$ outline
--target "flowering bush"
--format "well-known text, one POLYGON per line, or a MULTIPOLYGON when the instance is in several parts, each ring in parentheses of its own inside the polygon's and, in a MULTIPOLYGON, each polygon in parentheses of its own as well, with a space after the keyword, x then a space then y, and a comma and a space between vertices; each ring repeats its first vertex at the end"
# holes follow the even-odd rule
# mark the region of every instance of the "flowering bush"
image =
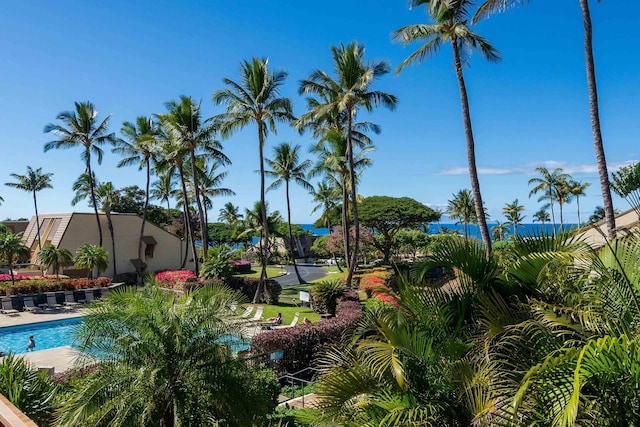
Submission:
POLYGON ((400 306, 399 305, 397 298, 395 295, 391 294, 389 290, 384 291, 377 291, 373 293, 373 298, 374 298, 380 301, 394 305, 396 307, 400 306))
POLYGON ((8 295, 27 294, 72 290, 107 286, 111 283, 111 279, 103 277, 95 279, 76 279, 60 278, 59 282, 55 279, 46 277, 44 278, 33 278, 16 280, 16 283, 12 287, 11 282, 0 282, 0 295, 8 295))
POLYGON ((178 288, 183 288, 186 283, 196 281, 198 280, 197 276, 192 271, 186 270, 168 270, 156 274, 155 277, 156 282, 161 286, 165 287, 178 288))
POLYGON ((359 289, 365 292, 368 298, 371 298, 375 291, 381 288, 386 288, 386 282, 383 278, 371 275, 366 275, 360 278, 359 289))
POLYGON ((230 261, 230 263, 233 268, 235 274, 243 274, 252 272, 251 271, 251 262, 246 260, 234 260, 230 261))
POLYGON ((283 358, 273 367, 280 372, 294 372, 312 365, 313 360, 326 344, 341 342, 355 329, 362 316, 362 308, 354 291, 348 291, 338 305, 336 312, 336 317, 307 325, 303 324, 290 328, 269 331, 256 335, 252 341, 252 346, 255 353, 264 353, 279 350, 283 350, 283 358))
MULTIPOLYGON (((19 274, 14 274, 15 281, 16 280, 27 279, 31 279, 32 277, 27 275, 19 274)), ((9 274, 0 274, 0 282, 3 281, 11 281, 11 275, 9 274)))

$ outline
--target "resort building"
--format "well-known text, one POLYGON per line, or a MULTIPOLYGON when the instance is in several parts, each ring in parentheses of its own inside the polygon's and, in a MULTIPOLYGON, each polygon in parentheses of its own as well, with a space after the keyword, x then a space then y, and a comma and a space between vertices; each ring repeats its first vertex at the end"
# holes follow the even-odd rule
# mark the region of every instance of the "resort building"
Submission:
MULTIPOLYGON (((111 213, 114 233, 117 273, 135 272, 138 264, 148 272, 167 269, 180 269, 186 251, 189 251, 185 269, 194 270, 193 253, 180 238, 147 221, 142 239, 142 259, 138 259, 138 252, 142 219, 138 215, 131 213, 111 213)), ((56 247, 68 249, 74 256, 79 246, 86 244, 99 245, 99 233, 94 213, 74 213, 39 214, 41 246, 51 243, 56 247)), ((114 274, 113 267, 112 241, 105 213, 99 213, 103 238, 102 247, 109 252, 108 269, 100 274, 111 278, 114 274)), ((31 264, 36 265, 39 250, 35 215, 30 221, 23 235, 24 244, 31 249, 31 264)), ((74 266, 65 269, 60 273, 72 276, 86 275, 87 271, 78 271, 74 266)), ((52 270, 46 273, 53 274, 52 270)))
MULTIPOLYGON (((577 238, 587 243, 594 248, 598 249, 605 245, 608 228, 604 220, 602 220, 593 225, 585 228, 584 228, 577 234, 577 238)), ((628 235, 633 231, 639 231, 640 227, 639 212, 634 209, 630 209, 615 216, 616 232, 617 237, 623 237, 628 235)))

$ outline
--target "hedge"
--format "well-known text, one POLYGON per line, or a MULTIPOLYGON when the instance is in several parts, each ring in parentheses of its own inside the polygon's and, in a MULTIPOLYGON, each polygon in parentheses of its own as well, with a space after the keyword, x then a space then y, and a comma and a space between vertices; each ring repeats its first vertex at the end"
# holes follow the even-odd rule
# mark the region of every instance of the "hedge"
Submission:
POLYGON ((77 279, 61 278, 58 282, 56 279, 46 278, 16 280, 15 285, 12 286, 11 282, 0 282, 0 295, 8 295, 29 294, 71 290, 106 287, 113 281, 109 278, 101 277, 96 279, 77 279))
POLYGON ((336 317, 309 324, 302 324, 292 328, 276 329, 255 335, 252 341, 252 349, 255 354, 267 353, 279 350, 283 350, 283 358, 274 363, 273 368, 280 373, 291 373, 296 372, 312 365, 315 358, 318 354, 327 344, 336 343, 346 339, 355 328, 362 317, 362 309, 355 291, 348 291, 343 299, 339 302, 336 313, 336 317))

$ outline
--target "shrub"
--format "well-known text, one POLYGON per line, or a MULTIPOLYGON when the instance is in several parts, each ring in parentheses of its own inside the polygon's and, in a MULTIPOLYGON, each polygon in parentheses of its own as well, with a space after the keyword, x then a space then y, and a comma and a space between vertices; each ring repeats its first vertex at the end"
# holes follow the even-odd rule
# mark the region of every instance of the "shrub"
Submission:
POLYGON ((197 276, 192 271, 188 270, 167 270, 158 273, 155 275, 155 279, 158 284, 163 287, 178 288, 180 289, 184 287, 185 283, 187 283, 189 278, 197 280, 197 276))
POLYGON ((336 317, 307 325, 300 325, 290 328, 269 331, 256 335, 252 341, 253 352, 257 354, 283 350, 283 358, 275 362, 274 367, 278 372, 295 372, 312 365, 315 358, 325 345, 339 342, 348 337, 355 328, 362 317, 362 308, 354 291, 347 291, 344 298, 339 302, 336 311, 336 317))
POLYGON ((230 263, 233 269, 233 274, 246 274, 251 273, 252 267, 251 269, 252 265, 251 262, 246 260, 232 260, 230 263))
POLYGON ((364 275, 360 280, 359 289, 365 292, 368 298, 371 298, 375 291, 381 288, 386 288, 386 283, 384 279, 377 276, 369 275, 364 275))
POLYGON ((312 302, 313 310, 321 313, 324 312, 328 313, 333 316, 336 314, 336 308, 338 299, 342 297, 345 293, 345 287, 343 283, 340 279, 336 279, 332 280, 328 280, 317 283, 311 288, 312 302))
POLYGON ((118 283, 124 283, 127 285, 136 285, 137 283, 137 274, 134 272, 131 272, 127 273, 122 273, 118 274, 113 278, 113 282, 118 283))
POLYGON ((91 288, 98 287, 107 287, 111 282, 110 278, 101 277, 96 279, 76 279, 62 278, 58 281, 50 278, 34 278, 19 280, 12 287, 11 282, 0 282, 0 295, 7 295, 28 294, 50 292, 91 288))
MULTIPOLYGON (((223 283, 233 290, 241 291, 249 300, 252 300, 257 289, 260 280, 259 278, 237 277, 233 276, 224 279, 223 283)), ((268 279, 266 282, 267 290, 270 298, 265 302, 269 304, 278 304, 280 294, 282 289, 280 284, 276 281, 272 279, 268 279)))

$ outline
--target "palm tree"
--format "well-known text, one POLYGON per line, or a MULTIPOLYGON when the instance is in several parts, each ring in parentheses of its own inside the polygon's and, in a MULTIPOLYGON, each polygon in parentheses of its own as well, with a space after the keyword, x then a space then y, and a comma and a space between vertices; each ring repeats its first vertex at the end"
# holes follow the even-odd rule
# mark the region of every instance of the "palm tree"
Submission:
MULTIPOLYGON (((208 211, 213 207, 212 198, 223 196, 233 196, 237 194, 234 191, 228 188, 221 187, 222 182, 228 175, 228 171, 219 172, 219 167, 223 166, 224 163, 218 160, 211 161, 207 169, 205 158, 199 157, 197 163, 198 167, 196 172, 199 176, 198 180, 200 184, 198 191, 202 201, 204 212, 204 222, 208 225, 208 211)), ((189 187, 193 187, 192 182, 189 182, 189 187)), ((191 195, 195 190, 191 188, 191 195)))
MULTIPOLYGON (((608 231, 608 239, 612 240, 616 237, 615 220, 615 214, 612 201, 610 184, 602 135, 600 121, 598 96, 593 49, 593 31, 589 4, 589 0, 579 0, 583 20, 584 32, 584 45, 587 80, 589 96, 590 114, 595 151, 605 212, 605 218, 608 231)), ((525 3, 525 0, 486 0, 480 8, 474 18, 474 22, 483 17, 510 6, 525 3)))
POLYGON ((238 323, 230 322, 232 314, 228 308, 232 302, 241 300, 241 295, 222 287, 208 285, 204 288, 178 295, 165 292, 150 283, 142 289, 131 288, 112 292, 104 303, 89 308, 89 312, 78 331, 79 346, 82 350, 99 352, 101 356, 95 372, 85 379, 63 403, 59 413, 58 425, 65 426, 89 425, 119 427, 156 425, 161 427, 219 425, 239 426, 258 425, 276 408, 279 386, 273 373, 249 368, 242 358, 235 358, 227 342, 229 336, 240 336, 241 328, 238 323))
POLYGON ((54 173, 43 173, 41 167, 34 170, 29 166, 27 166, 27 171, 26 175, 21 175, 13 173, 9 175, 17 180, 17 182, 4 183, 5 185, 29 192, 32 192, 33 196, 36 220, 38 244, 38 251, 42 249, 41 244, 40 225, 37 206, 37 201, 36 194, 37 192, 47 188, 53 188, 51 184, 51 178, 54 173))
POLYGON ((22 241, 22 234, 14 234, 9 231, 3 234, 0 234, 0 257, 9 267, 12 281, 12 285, 15 285, 14 270, 13 265, 17 258, 29 256, 30 252, 29 248, 24 245, 22 241))
POLYGON ((554 206, 553 202, 557 199, 556 194, 557 189, 560 183, 570 178, 569 175, 562 172, 562 168, 556 168, 552 173, 544 166, 536 167, 536 171, 541 174, 541 177, 536 177, 529 179, 528 184, 529 185, 535 184, 534 188, 530 191, 529 198, 533 195, 542 192, 543 194, 539 200, 548 199, 551 212, 552 230, 554 237, 556 233, 554 210, 554 206))
MULTIPOLYGON (((229 79, 222 80, 228 88, 216 91, 213 95, 213 102, 218 105, 223 104, 228 108, 225 113, 219 115, 217 119, 220 123, 220 130, 223 136, 228 137, 236 131, 241 129, 250 123, 256 123, 258 134, 258 144, 260 179, 261 186, 260 195, 260 206, 263 210, 261 217, 264 222, 263 227, 266 241, 268 234, 265 193, 264 145, 269 130, 276 133, 276 123, 289 123, 294 119, 291 100, 280 96, 280 89, 287 76, 286 71, 269 71, 267 59, 252 58, 252 61, 242 61, 241 66, 241 84, 229 79)), ((260 284, 257 288, 253 303, 258 302, 263 291, 267 277, 266 265, 267 259, 266 254, 262 254, 262 267, 260 279, 260 284)))
POLYGON ((568 190, 572 197, 575 197, 577 205, 578 221, 578 227, 581 227, 582 223, 581 220, 580 211, 579 198, 586 195, 585 191, 591 184, 588 182, 584 182, 569 180, 568 183, 568 190))
POLYGON ((449 200, 446 212, 449 218, 458 220, 458 223, 463 223, 464 227, 463 229, 465 238, 467 238, 469 233, 469 224, 475 222, 477 215, 474 206, 474 197, 469 189, 464 189, 453 195, 453 199, 449 200))
POLYGON ((542 226, 543 231, 544 231, 544 227, 546 222, 549 222, 551 218, 550 217, 549 213, 543 208, 536 212, 533 216, 533 221, 536 222, 540 222, 542 226))
POLYGON ((96 189, 96 195, 101 205, 101 210, 105 213, 110 234, 112 246, 112 250, 113 276, 117 276, 116 247, 114 229, 111 214, 111 207, 113 203, 113 197, 114 191, 112 182, 107 182, 98 185, 96 189))
POLYGON ((85 244, 77 248, 75 262, 75 266, 82 269, 87 269, 89 272, 87 277, 92 279, 93 271, 97 269, 97 276, 108 267, 108 252, 103 248, 95 245, 85 244))
POLYGON ((498 241, 502 241, 509 230, 509 224, 507 223, 502 223, 498 222, 497 224, 491 227, 491 230, 494 240, 498 241))
MULTIPOLYGON (((170 101, 164 104, 169 112, 164 115, 163 126, 170 128, 175 143, 184 145, 187 151, 194 188, 200 188, 196 157, 198 153, 202 151, 208 156, 214 157, 219 161, 227 164, 231 161, 221 152, 221 144, 213 138, 216 130, 210 119, 203 119, 200 109, 202 103, 196 103, 191 97, 181 96, 179 101, 170 101)), ((196 191, 192 200, 195 200, 199 215, 202 240, 204 250, 202 255, 207 259, 208 237, 207 228, 200 194, 196 191)))
POLYGON ((103 151, 100 147, 106 143, 115 143, 116 138, 114 133, 108 133, 109 115, 99 123, 97 117, 98 113, 91 102, 75 102, 75 111, 67 111, 59 113, 57 118, 62 124, 55 124, 51 123, 45 126, 44 132, 54 134, 59 139, 45 143, 44 150, 46 152, 52 149, 64 149, 76 147, 81 147, 83 151, 80 158, 85 162, 85 168, 89 181, 91 204, 94 209, 99 235, 99 246, 102 246, 102 229, 98 212, 98 207, 96 202, 94 177, 91 166, 91 155, 94 154, 97 158, 98 165, 102 163, 103 151))
POLYGON ((521 216, 520 213, 524 210, 524 206, 519 204, 517 198, 511 203, 507 203, 503 208, 502 212, 506 217, 508 221, 507 223, 511 224, 513 227, 513 233, 517 238, 517 226, 524 220, 525 216, 521 216))
MULTIPOLYGON (((309 193, 313 196, 313 200, 316 204, 311 212, 312 214, 319 209, 322 209, 321 220, 328 230, 330 235, 332 232, 332 228, 331 217, 332 213, 337 207, 338 202, 340 199, 338 188, 332 186, 329 178, 325 178, 325 180, 319 182, 316 189, 315 189, 309 193)), ((334 252, 331 254, 340 273, 343 271, 339 263, 338 263, 334 252)))
MULTIPOLYGON (((116 146, 112 151, 125 157, 118 163, 118 167, 128 166, 138 164, 138 170, 145 169, 146 173, 145 192, 145 198, 139 242, 138 243, 138 259, 142 261, 143 239, 150 194, 151 163, 154 159, 157 142, 157 131, 154 126, 152 119, 144 116, 139 116, 134 123, 130 122, 124 122, 121 129, 124 139, 117 139, 116 146)), ((142 283, 142 277, 140 269, 136 267, 138 285, 142 283)))
MULTIPOLYGON (((180 134, 170 122, 169 118, 164 115, 158 116, 160 123, 159 130, 161 143, 156 166, 159 173, 171 178, 176 172, 180 180, 184 223, 185 230, 184 235, 186 239, 186 248, 181 268, 185 267, 188 256, 189 241, 192 250, 196 274, 199 270, 199 264, 197 248, 195 244, 195 236, 190 217, 189 209, 190 205, 186 182, 185 165, 187 158, 189 155, 188 150, 184 145, 180 143, 180 134)), ((167 181, 163 184, 170 184, 167 181)))
POLYGON ((309 77, 301 82, 300 93, 315 93, 327 102, 317 104, 313 110, 313 116, 318 119, 325 117, 330 112, 335 111, 346 114, 346 136, 349 177, 349 187, 353 211, 353 222, 355 233, 354 246, 346 282, 350 284, 357 264, 359 240, 359 223, 357 205, 357 197, 354 140, 354 120, 359 109, 363 108, 370 113, 375 106, 382 105, 394 111, 398 98, 385 92, 370 89, 376 80, 389 72, 390 65, 385 61, 366 64, 364 60, 365 49, 363 45, 353 42, 346 46, 341 43, 339 47, 333 46, 331 48, 334 63, 335 79, 325 72, 320 70, 313 71, 309 77))
POLYGON ((232 202, 227 202, 220 210, 218 219, 223 222, 226 222, 231 228, 236 228, 239 222, 243 218, 243 214, 239 213, 239 207, 235 206, 232 202))
POLYGON ((638 163, 622 167, 612 173, 612 187, 616 194, 625 199, 640 217, 640 161, 638 163))
POLYGON ((169 173, 165 174, 159 173, 161 174, 156 173, 159 179, 151 184, 150 196, 154 199, 158 200, 161 202, 165 201, 167 204, 167 212, 171 211, 170 204, 170 198, 174 195, 176 191, 175 186, 173 179, 173 175, 169 173))
POLYGON ((287 220, 288 226, 290 255, 294 268, 299 283, 306 283, 299 273, 294 254, 294 242, 292 234, 291 221, 290 196, 289 192, 290 182, 292 181, 309 191, 313 191, 313 186, 306 180, 306 171, 312 167, 311 160, 300 161, 300 145, 293 146, 289 143, 283 143, 273 148, 274 159, 265 159, 271 170, 265 171, 266 175, 274 178, 273 182, 267 189, 267 191, 279 188, 284 181, 287 206, 287 220))
POLYGON ((52 268, 56 277, 56 281, 59 282, 59 273, 61 268, 73 265, 73 256, 69 250, 64 248, 57 248, 52 244, 48 243, 38 252, 38 261, 47 269, 52 268))
MULTIPOLYGON (((266 264, 270 255, 272 245, 271 241, 266 237, 276 233, 276 225, 282 221, 279 211, 268 212, 268 205, 266 209, 262 207, 259 201, 254 204, 253 209, 245 209, 243 225, 243 230, 238 237, 246 237, 251 241, 251 236, 257 236, 260 256, 266 256, 267 260, 261 260, 261 264, 266 264), (262 213, 266 211, 268 214, 266 220, 262 218, 262 213), (264 228, 265 224, 267 228, 264 228)), ((265 285, 263 295, 265 300, 270 300, 267 288, 265 285)))
POLYGON ((468 166, 476 213, 482 237, 488 257, 491 251, 491 241, 484 211, 484 206, 481 194, 475 158, 475 144, 472 126, 467 91, 463 71, 463 61, 472 51, 477 50, 489 61, 495 62, 500 60, 499 52, 485 39, 473 31, 468 23, 470 19, 469 10, 473 4, 472 0, 457 0, 453 1, 431 0, 410 0, 411 7, 425 6, 435 24, 420 24, 407 26, 394 31, 392 36, 395 41, 402 41, 405 45, 417 41, 425 43, 413 53, 396 68, 398 73, 407 65, 421 62, 435 53, 443 43, 450 42, 453 49, 454 65, 459 88, 465 134, 466 134, 468 166))

